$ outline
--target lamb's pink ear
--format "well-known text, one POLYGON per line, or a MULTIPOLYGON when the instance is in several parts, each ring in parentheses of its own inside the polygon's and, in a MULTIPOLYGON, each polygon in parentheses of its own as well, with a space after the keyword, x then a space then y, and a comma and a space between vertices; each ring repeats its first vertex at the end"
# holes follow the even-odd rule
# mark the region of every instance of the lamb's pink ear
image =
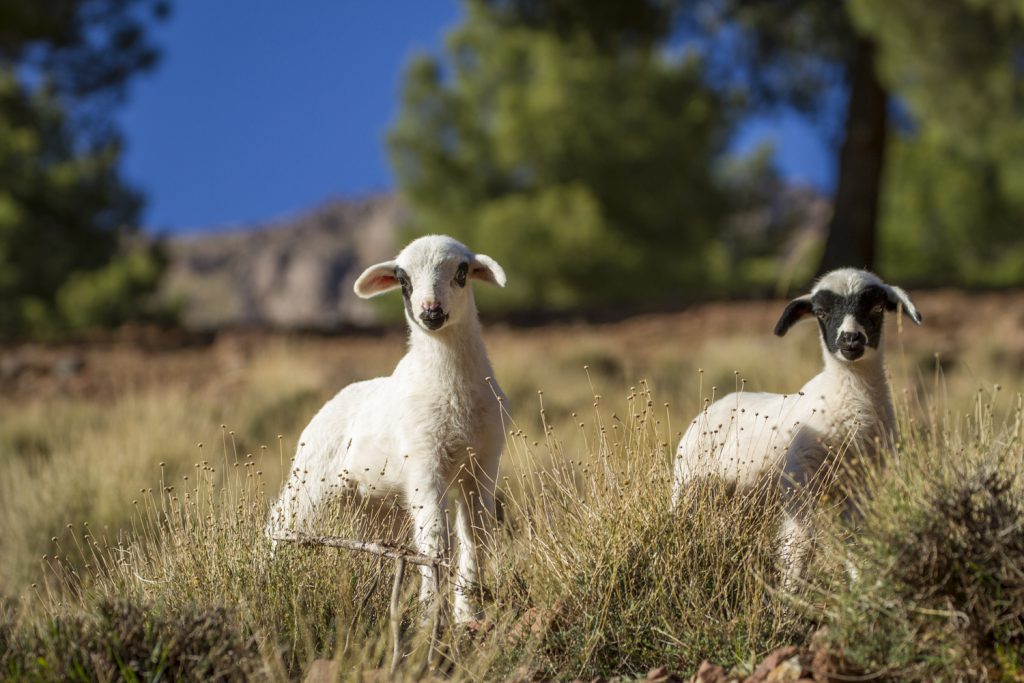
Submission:
POLYGON ((504 271, 500 265, 493 259, 483 254, 477 254, 470 266, 469 278, 480 280, 500 287, 504 287, 506 283, 506 276, 504 271))
POLYGON ((396 288, 400 286, 395 274, 396 262, 392 260, 380 263, 369 267, 361 274, 354 284, 354 291, 360 298, 369 298, 396 288))

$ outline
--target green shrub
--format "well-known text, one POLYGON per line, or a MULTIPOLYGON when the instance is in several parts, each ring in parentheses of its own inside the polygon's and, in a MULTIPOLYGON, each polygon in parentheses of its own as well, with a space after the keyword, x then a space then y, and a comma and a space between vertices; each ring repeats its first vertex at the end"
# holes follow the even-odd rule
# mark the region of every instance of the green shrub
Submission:
POLYGON ((254 639, 241 634, 231 613, 222 607, 196 606, 179 614, 165 614, 154 605, 126 597, 101 601, 88 613, 56 616, 35 627, 19 627, 9 622, 0 625, 0 677, 11 680, 33 679, 47 681, 155 680, 193 681, 246 681, 260 670, 260 658, 254 639))
POLYGON ((835 595, 836 609, 829 633, 849 672, 864 675, 884 674, 903 680, 1014 680, 1024 656, 1024 510, 1020 500, 1021 482, 1015 470, 994 460, 918 471, 912 496, 893 487, 884 492, 878 505, 868 513, 866 531, 858 554, 864 577, 835 595))
POLYGON ((57 311, 61 324, 71 330, 86 330, 99 327, 111 327, 130 320, 151 317, 156 313, 149 298, 158 285, 164 266, 164 260, 158 249, 152 246, 139 246, 97 270, 76 273, 70 276, 57 293, 57 311))

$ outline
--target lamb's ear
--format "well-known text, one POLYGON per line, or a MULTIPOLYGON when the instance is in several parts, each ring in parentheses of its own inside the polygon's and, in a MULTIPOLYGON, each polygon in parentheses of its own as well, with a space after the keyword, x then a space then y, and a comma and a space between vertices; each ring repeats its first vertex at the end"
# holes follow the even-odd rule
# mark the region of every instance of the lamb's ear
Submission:
POLYGON ((886 285, 887 293, 887 309, 895 312, 900 304, 905 314, 913 320, 916 324, 920 325, 923 321, 923 317, 918 311, 907 293, 899 287, 890 285, 886 285))
POLYGON ((793 324, 794 324, 804 317, 812 313, 813 308, 812 304, 811 297, 806 295, 793 300, 787 305, 775 327, 774 334, 780 337, 785 335, 793 324))
POLYGON ((354 283, 354 291, 360 298, 369 298, 396 288, 400 286, 395 273, 396 262, 392 260, 376 264, 366 269, 354 283))
POLYGON ((483 254, 476 254, 470 266, 469 278, 480 280, 501 287, 505 287, 506 283, 506 276, 502 267, 492 258, 483 254))

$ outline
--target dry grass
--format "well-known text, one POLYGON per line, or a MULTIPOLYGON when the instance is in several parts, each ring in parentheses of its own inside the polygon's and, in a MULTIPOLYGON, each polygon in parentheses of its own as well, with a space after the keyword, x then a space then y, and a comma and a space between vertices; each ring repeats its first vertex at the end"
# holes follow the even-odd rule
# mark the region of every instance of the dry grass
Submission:
MULTIPOLYGON (((458 680, 501 680, 526 673, 563 679, 604 674, 636 675, 657 664, 688 673, 705 657, 743 669, 777 645, 806 643, 817 627, 826 626, 834 654, 851 673, 929 680, 1014 679, 1021 661, 1019 613, 1021 442, 1024 372, 984 338, 960 340, 953 365, 935 362, 944 338, 905 331, 889 340, 890 363, 905 440, 884 473, 854 542, 847 529, 827 518, 806 595, 781 595, 773 556, 778 516, 756 496, 725 498, 709 487, 691 489, 679 515, 668 512, 672 449, 702 397, 735 389, 793 390, 819 366, 812 330, 780 340, 725 325, 713 337, 704 325, 647 318, 616 326, 566 326, 525 331, 494 329, 489 340, 497 374, 515 406, 499 485, 503 511, 483 595, 494 628, 483 633, 445 632, 442 672, 458 680), (846 579, 846 564, 859 567, 858 582, 846 579)), ((298 678, 315 657, 335 658, 345 679, 387 663, 389 652, 387 602, 393 567, 369 556, 287 547, 272 558, 261 534, 266 511, 302 426, 334 389, 358 377, 387 371, 401 352, 400 335, 348 342, 302 339, 214 347, 199 371, 95 398, 39 399, 6 404, 0 431, 0 580, 7 602, 0 632, 0 677, 149 677, 204 641, 185 638, 189 628, 232 644, 239 678, 298 678), (103 627, 117 611, 148 615, 126 634, 103 627), (61 649, 72 635, 89 646, 61 649), (157 655, 124 660, 140 648, 157 655)), ((410 580, 403 677, 415 678, 430 665, 410 580)), ((355 534, 350 513, 338 509, 323 519, 324 530, 355 534)))

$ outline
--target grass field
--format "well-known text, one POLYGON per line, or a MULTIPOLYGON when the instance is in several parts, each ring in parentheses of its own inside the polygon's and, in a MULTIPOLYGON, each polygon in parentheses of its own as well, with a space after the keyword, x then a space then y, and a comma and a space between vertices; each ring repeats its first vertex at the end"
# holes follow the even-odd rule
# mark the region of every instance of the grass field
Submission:
MULTIPOLYGON (((702 399, 736 389, 793 391, 820 368, 815 326, 799 325, 783 340, 770 334, 783 302, 719 304, 599 325, 569 323, 524 329, 490 324, 485 332, 498 379, 511 400, 512 416, 499 491, 503 512, 483 593, 491 628, 473 633, 445 630, 441 674, 459 681, 641 675, 659 664, 688 676, 705 657, 744 673, 777 645, 815 646, 842 675, 898 680, 1024 680, 1024 510, 1021 506, 1024 415, 1024 308, 1021 295, 938 292, 915 296, 925 327, 889 319, 886 346, 902 436, 856 534, 825 513, 806 590, 794 595, 780 592, 773 552, 778 522, 776 511, 757 497, 720 498, 709 486, 689 491, 681 514, 668 512, 672 450, 702 399), (845 568, 852 563, 860 577, 851 583, 845 568)), ((224 334, 209 346, 160 350, 123 345, 6 349, 0 408, 0 677, 50 679, 295 679, 317 658, 335 659, 345 681, 387 664, 390 656, 388 605, 392 566, 375 558, 328 549, 286 548, 272 558, 262 536, 263 522, 301 428, 323 402, 348 381, 387 373, 403 352, 402 331, 342 338, 224 334)), ((401 677, 416 678, 429 667, 411 580, 403 600, 409 609, 401 677)), ((338 509, 323 519, 324 530, 351 534, 350 516, 338 509)))

